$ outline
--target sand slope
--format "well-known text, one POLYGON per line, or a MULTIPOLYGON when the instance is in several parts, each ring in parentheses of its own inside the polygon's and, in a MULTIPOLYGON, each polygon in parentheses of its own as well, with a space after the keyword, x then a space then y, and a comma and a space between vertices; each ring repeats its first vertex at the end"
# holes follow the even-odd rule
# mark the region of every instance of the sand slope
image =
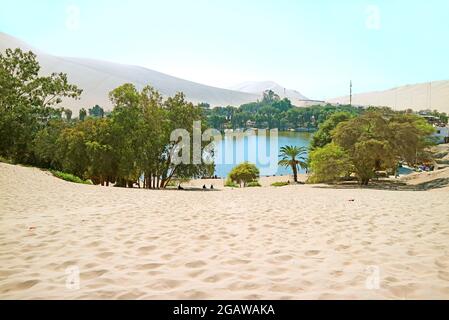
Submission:
POLYGON ((246 298, 267 299, 344 299, 405 299, 426 298, 449 299, 449 206, 447 189, 424 192, 397 192, 351 189, 338 190, 306 186, 201 192, 128 190, 71 184, 57 179, 37 169, 0 164, 0 299, 39 299, 164 299, 242 299, 246 298), (81 273, 80 290, 66 288, 67 268, 78 267, 81 273), (365 284, 376 267, 380 272, 380 289, 371 291, 365 284))
POLYGON ((42 68, 40 73, 47 75, 53 72, 63 72, 68 74, 69 81, 84 90, 80 100, 69 99, 64 101, 63 105, 73 110, 77 114, 82 107, 87 108, 98 104, 109 111, 112 107, 108 95, 110 91, 125 83, 132 83, 140 89, 147 85, 153 86, 165 96, 172 96, 178 92, 184 92, 188 100, 195 103, 207 102, 213 106, 222 106, 233 105, 238 106, 244 103, 256 101, 261 98, 261 95, 222 89, 204 85, 181 79, 141 67, 88 59, 61 57, 53 56, 43 52, 15 38, 0 32, 0 53, 7 48, 20 48, 24 50, 32 50, 37 55, 42 68))
POLYGON ((265 91, 271 90, 282 98, 287 98, 291 101, 293 105, 298 106, 303 106, 307 104, 310 100, 299 92, 295 90, 288 89, 274 82, 270 81, 263 81, 259 82, 255 81, 250 81, 231 86, 229 89, 237 91, 250 93, 255 94, 262 96, 265 91))
MULTIPOLYGON (((410 108, 416 111, 430 109, 449 113, 449 81, 436 81, 429 83, 425 83, 403 86, 384 91, 373 92, 357 94, 353 95, 353 105, 376 106, 387 106, 397 110, 404 110, 410 108)), ((331 99, 330 102, 336 103, 349 104, 349 96, 331 99)))

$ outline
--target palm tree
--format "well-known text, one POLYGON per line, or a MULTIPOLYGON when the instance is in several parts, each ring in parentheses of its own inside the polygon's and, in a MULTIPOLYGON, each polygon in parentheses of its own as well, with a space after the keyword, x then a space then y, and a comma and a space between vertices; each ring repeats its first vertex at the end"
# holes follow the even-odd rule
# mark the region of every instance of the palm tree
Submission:
POLYGON ((303 169, 307 168, 307 162, 306 158, 307 152, 307 148, 303 147, 291 146, 285 146, 280 149, 280 157, 283 159, 279 161, 279 165, 285 167, 291 167, 293 172, 295 184, 298 182, 298 169, 299 167, 303 169))

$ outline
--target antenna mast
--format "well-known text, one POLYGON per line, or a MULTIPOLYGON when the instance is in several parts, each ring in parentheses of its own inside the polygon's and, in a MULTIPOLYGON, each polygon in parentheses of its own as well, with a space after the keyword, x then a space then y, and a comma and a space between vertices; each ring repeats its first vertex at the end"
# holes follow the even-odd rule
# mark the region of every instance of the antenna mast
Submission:
POLYGON ((352 106, 352 87, 353 89, 352 79, 350 82, 350 106, 352 106))

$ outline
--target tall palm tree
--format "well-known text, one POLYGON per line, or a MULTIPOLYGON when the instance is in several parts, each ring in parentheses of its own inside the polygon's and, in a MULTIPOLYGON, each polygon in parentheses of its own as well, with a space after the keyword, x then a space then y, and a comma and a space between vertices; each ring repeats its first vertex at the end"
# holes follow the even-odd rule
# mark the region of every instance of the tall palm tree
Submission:
POLYGON ((303 147, 291 146, 285 146, 280 149, 280 157, 283 159, 279 161, 279 165, 285 167, 291 167, 293 172, 295 184, 298 182, 298 167, 303 169, 307 168, 307 161, 306 157, 307 153, 307 148, 303 147))

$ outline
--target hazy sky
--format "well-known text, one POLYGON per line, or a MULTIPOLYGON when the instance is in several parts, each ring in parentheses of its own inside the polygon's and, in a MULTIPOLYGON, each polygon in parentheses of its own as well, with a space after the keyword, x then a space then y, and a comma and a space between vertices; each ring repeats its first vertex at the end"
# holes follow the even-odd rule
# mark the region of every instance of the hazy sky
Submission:
POLYGON ((51 54, 94 58, 143 66, 179 77, 214 86, 225 87, 244 81, 273 80, 286 87, 296 89, 311 98, 324 99, 347 94, 350 78, 354 83, 354 91, 359 92, 384 89, 399 85, 437 80, 449 79, 449 0, 377 0, 368 1, 356 0, 335 1, 327 0, 304 1, 296 0, 211 0, 147 1, 81 0, 64 1, 58 0, 0 0, 0 30, 17 37, 51 54))

